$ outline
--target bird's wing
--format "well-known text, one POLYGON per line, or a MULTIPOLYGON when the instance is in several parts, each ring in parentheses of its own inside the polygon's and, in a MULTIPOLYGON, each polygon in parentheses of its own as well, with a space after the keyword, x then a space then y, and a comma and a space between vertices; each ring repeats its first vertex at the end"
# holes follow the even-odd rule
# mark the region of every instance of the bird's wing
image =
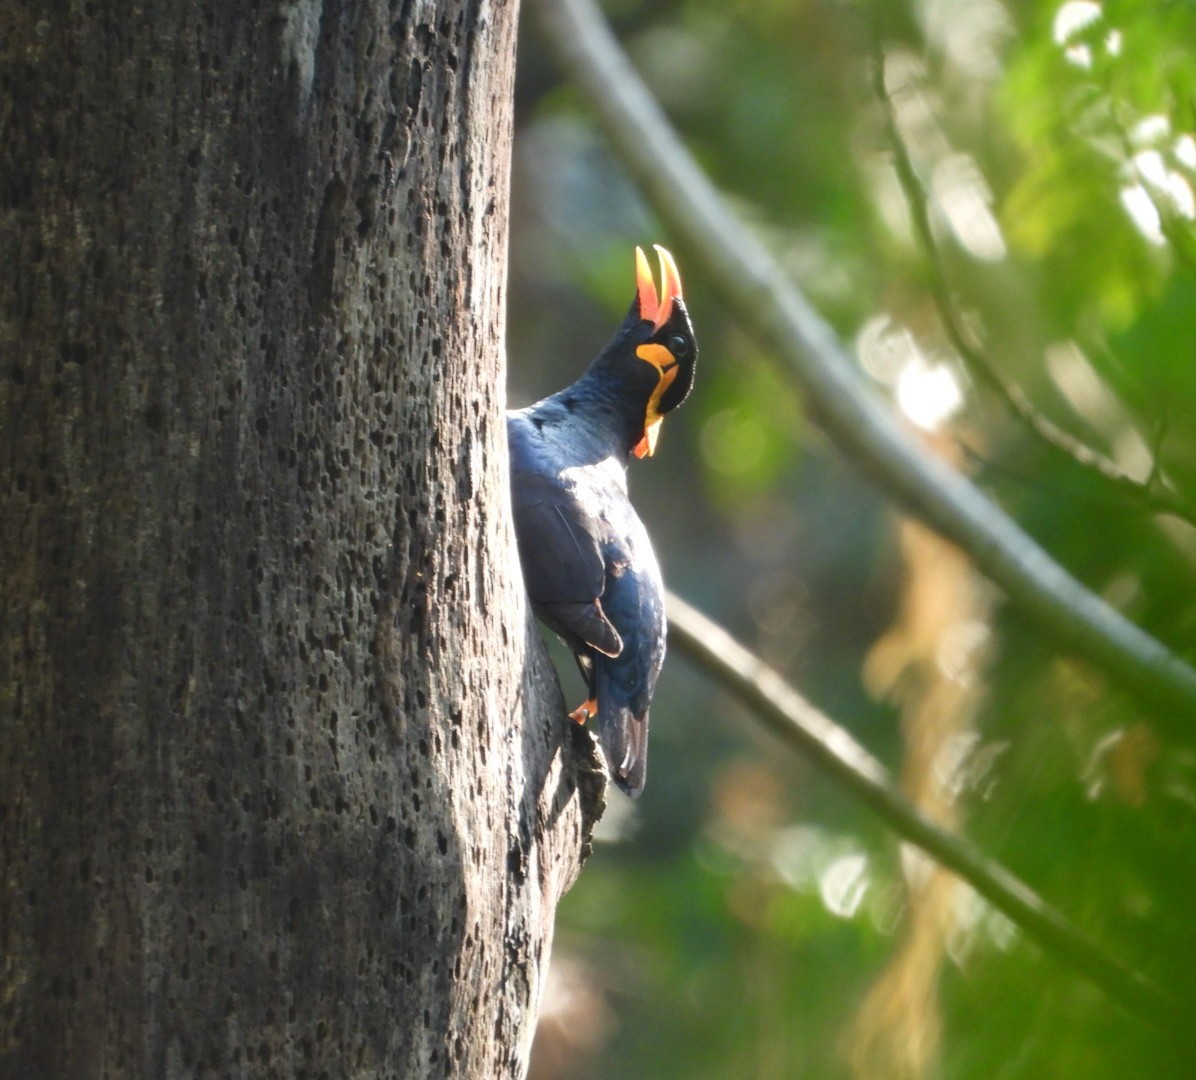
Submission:
POLYGON ((575 638, 608 656, 617 656, 623 648, 621 638, 605 614, 601 600, 606 584, 606 568, 597 531, 601 525, 586 514, 574 491, 563 482, 534 471, 514 469, 512 486, 514 518, 525 582, 534 607, 547 624, 573 644, 575 638))

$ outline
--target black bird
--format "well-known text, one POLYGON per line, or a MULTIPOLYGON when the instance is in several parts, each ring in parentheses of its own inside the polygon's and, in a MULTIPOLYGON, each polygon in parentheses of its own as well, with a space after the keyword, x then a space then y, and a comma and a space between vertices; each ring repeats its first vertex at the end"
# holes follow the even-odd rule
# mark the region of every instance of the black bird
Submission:
POLYGON ((614 782, 633 798, 644 789, 649 707, 665 653, 664 593, 659 568, 647 534, 628 497, 626 471, 629 457, 653 454, 663 416, 686 399, 693 382, 697 349, 676 266, 669 252, 657 245, 662 281, 659 297, 643 250, 636 248, 637 292, 625 321, 579 379, 569 387, 508 416, 514 519, 524 578, 534 611, 572 650, 587 686, 588 700, 570 715, 581 724, 596 715, 600 743, 614 782))

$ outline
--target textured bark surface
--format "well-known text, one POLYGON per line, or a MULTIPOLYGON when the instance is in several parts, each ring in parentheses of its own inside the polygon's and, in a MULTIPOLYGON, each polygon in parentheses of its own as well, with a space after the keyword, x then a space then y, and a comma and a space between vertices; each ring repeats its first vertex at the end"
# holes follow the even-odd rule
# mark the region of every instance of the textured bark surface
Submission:
POLYGON ((601 794, 527 618, 507 511, 501 348, 515 5, 474 0, 254 4, 169 0, 131 7, 75 2, 6 7, 0 15, 0 624, 0 873, 0 1074, 7 1076, 503 1076, 523 1073, 556 901, 574 878, 601 794))

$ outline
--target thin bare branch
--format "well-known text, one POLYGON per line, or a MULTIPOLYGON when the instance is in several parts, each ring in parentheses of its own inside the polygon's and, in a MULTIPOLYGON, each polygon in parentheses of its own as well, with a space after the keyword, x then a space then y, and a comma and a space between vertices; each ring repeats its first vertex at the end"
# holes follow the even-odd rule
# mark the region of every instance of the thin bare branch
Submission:
POLYGON ((1085 658, 1153 710, 1160 727, 1190 739, 1196 731, 1196 671, 1070 576, 1015 522, 958 473, 925 452, 863 381, 849 352, 755 237, 740 225, 680 141, 659 106, 626 59, 592 0, 533 0, 548 44, 564 71, 575 81, 624 161, 656 209, 741 323, 784 362, 822 426, 846 453, 882 482, 884 490, 964 551, 1034 621, 1066 648, 1085 658))
POLYGON ((892 830, 962 878, 1049 954, 1085 977, 1125 1008, 1155 1026, 1168 1027, 1178 1022, 1182 1011, 1175 1000, 1146 977, 1112 958, 1012 873, 966 840, 929 820, 894 787, 882 765, 854 740, 851 734, 817 710, 777 673, 717 625, 672 593, 667 600, 671 644, 746 705, 770 732, 814 761, 820 771, 874 811, 892 830))
POLYGON ((878 46, 873 55, 874 89, 882 108, 896 175, 905 198, 916 235, 929 265, 931 291, 944 333, 973 376, 993 393, 1019 422, 1052 453, 1093 476, 1122 499, 1152 513, 1168 513, 1196 526, 1196 508, 1176 490, 1158 468, 1157 459, 1146 484, 1134 479, 1098 450, 1066 431, 1038 410, 1019 386, 1006 380, 967 331, 952 295, 942 255, 931 224, 927 197, 897 126, 891 94, 885 84, 883 54, 878 46))

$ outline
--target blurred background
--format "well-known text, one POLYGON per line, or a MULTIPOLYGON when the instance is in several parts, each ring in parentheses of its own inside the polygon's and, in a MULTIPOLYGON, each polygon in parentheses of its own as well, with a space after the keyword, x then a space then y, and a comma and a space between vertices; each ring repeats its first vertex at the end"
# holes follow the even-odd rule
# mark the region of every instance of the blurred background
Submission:
MULTIPOLYGON (((850 345, 866 377, 925 442, 989 493, 1070 571, 1185 658, 1196 659, 1196 529, 1050 451, 970 372, 947 325, 951 317, 1034 409, 1148 487, 1169 484, 1185 507, 1196 499, 1196 6, 1186 0, 1032 3, 1025 0, 897 0, 873 6, 836 0, 612 0, 604 5, 618 36, 713 180, 850 345), (890 130, 896 128, 928 215, 950 305, 936 302, 934 260, 911 218, 890 130), (882 55, 886 95, 872 77, 882 55)), ((1191 972, 1196 955, 1196 744, 1170 741, 1100 672, 1065 656, 951 548, 911 521, 806 418, 800 392, 718 305, 685 248, 655 221, 548 55, 528 11, 520 42, 508 332, 511 405, 524 405, 575 379, 623 317, 634 291, 633 246, 662 242, 677 256, 701 349, 694 395, 665 422, 655 458, 631 464, 632 494, 653 538, 670 587, 754 648, 887 765, 906 793, 938 821, 965 832, 1120 958, 1196 1003, 1191 972)), ((1195 1048, 1158 1034, 1041 952, 973 893, 897 840, 875 816, 777 743, 673 650, 654 703, 648 789, 634 805, 613 791, 595 852, 561 910, 532 1074, 534 1078, 1196 1077, 1195 1048)), ((583 697, 571 661, 556 653, 568 701, 583 697)))

